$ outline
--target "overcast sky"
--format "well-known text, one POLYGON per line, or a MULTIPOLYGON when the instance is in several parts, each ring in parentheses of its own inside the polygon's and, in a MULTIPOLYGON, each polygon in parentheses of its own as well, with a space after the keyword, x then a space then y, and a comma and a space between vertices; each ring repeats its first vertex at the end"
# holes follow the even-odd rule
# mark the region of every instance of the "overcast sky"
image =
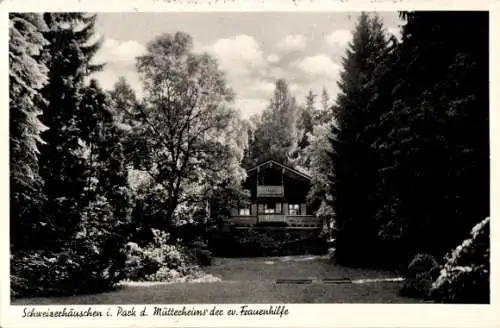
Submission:
MULTIPOLYGON (((318 95, 325 86, 333 100, 338 90, 336 84, 341 66, 341 59, 360 13, 338 13, 105 13, 99 14, 97 22, 97 32, 104 37, 103 46, 95 57, 96 61, 107 63, 105 70, 95 76, 107 90, 111 88, 119 76, 124 76, 132 86, 140 92, 140 82, 135 69, 135 57, 142 54, 147 43, 162 33, 186 32, 193 37, 196 51, 204 50, 214 55, 219 61, 221 69, 225 71, 229 84, 237 94, 236 107, 240 109, 244 118, 263 110, 266 106, 274 88, 274 82, 279 78, 285 78, 298 101, 303 103, 307 90, 311 89, 318 95)), ((387 30, 392 33, 398 33, 401 22, 396 12, 379 12, 387 30)))

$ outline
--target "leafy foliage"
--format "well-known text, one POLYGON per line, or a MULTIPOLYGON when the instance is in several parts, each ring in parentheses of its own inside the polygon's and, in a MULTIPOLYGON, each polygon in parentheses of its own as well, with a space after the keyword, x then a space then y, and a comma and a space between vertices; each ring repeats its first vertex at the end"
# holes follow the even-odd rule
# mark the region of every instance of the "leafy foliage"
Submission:
POLYGON ((400 294, 415 297, 428 298, 430 295, 430 291, 434 280, 438 277, 440 269, 440 265, 432 255, 426 254, 417 254, 408 266, 405 283, 400 294))
POLYGON ((431 295, 436 301, 446 303, 490 303, 490 228, 490 219, 487 218, 473 227, 471 233, 471 237, 465 240, 455 249, 445 257, 445 263, 438 277, 432 285, 431 295))
POLYGON ((302 231, 298 230, 294 231, 277 229, 275 230, 254 228, 255 229, 242 229, 214 230, 209 232, 208 244, 210 249, 216 256, 229 257, 248 257, 271 256, 284 256, 302 254, 325 254, 327 249, 325 236, 315 231, 302 231))
POLYGON ((141 110, 141 122, 137 136, 147 156, 141 164, 165 195, 159 206, 165 209, 165 214, 160 221, 162 228, 172 228, 179 220, 179 211, 183 206, 203 202, 209 197, 208 192, 224 179, 240 179, 244 176, 237 159, 244 154, 239 148, 237 136, 239 132, 235 125, 238 120, 234 110, 230 106, 233 96, 232 91, 227 87, 223 73, 219 71, 216 61, 207 54, 192 54, 192 41, 189 35, 179 32, 174 35, 163 34, 148 45, 146 54, 138 58, 137 66, 145 87, 144 103, 141 110))
POLYGON ((115 265, 120 262, 124 263, 125 257, 121 252, 119 258, 107 256, 109 249, 98 248, 91 240, 82 239, 76 241, 69 247, 58 252, 39 250, 22 251, 14 253, 11 257, 11 291, 13 297, 53 296, 58 295, 72 295, 98 292, 112 288, 117 282, 123 278, 121 270, 115 265))
POLYGON ((125 274, 126 278, 135 281, 168 281, 185 276, 195 274, 197 270, 190 253, 185 247, 169 244, 170 239, 167 233, 154 229, 152 231, 153 237, 153 241, 144 247, 140 247, 138 244, 131 242, 126 245, 126 257, 127 255, 125 274))

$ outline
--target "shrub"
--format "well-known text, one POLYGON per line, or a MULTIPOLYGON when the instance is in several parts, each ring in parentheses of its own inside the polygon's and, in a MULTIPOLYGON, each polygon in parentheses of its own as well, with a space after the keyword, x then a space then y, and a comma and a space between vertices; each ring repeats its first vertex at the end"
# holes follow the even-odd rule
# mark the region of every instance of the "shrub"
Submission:
POLYGON ((330 247, 329 249, 328 247, 327 254, 330 261, 335 262, 335 249, 334 247, 330 247))
POLYGON ((195 260, 192 251, 185 247, 178 245, 167 244, 170 237, 168 233, 156 229, 152 229, 153 241, 145 247, 140 247, 137 243, 129 242, 126 246, 126 255, 125 276, 127 280, 142 281, 167 281, 172 279, 190 274, 196 269, 195 260))
POLYGON ((254 228, 248 229, 232 229, 228 231, 212 231, 209 235, 209 243, 211 251, 218 256, 237 257, 279 256, 295 255, 302 254, 323 254, 327 252, 326 236, 316 231, 300 230, 293 230, 295 231, 276 229, 254 228))
POLYGON ((212 254, 208 247, 207 243, 200 239, 196 239, 189 247, 191 249, 191 253, 193 257, 198 264, 202 266, 207 266, 211 265, 212 261, 212 254))
POLYGON ((194 223, 186 223, 178 226, 174 229, 168 231, 174 234, 175 239, 181 239, 183 243, 191 246, 192 244, 197 242, 201 242, 204 237, 206 233, 204 224, 194 223))
POLYGON ((424 298, 428 298, 432 284, 439 274, 440 266, 436 259, 432 255, 426 254, 417 254, 409 264, 404 285, 401 291, 401 295, 424 298))
POLYGON ((125 255, 122 250, 124 241, 123 231, 126 226, 126 220, 118 220, 113 214, 113 210, 105 198, 99 196, 96 201, 92 202, 82 210, 80 223, 76 229, 77 233, 66 240, 61 240, 60 246, 46 249, 13 252, 11 259, 11 274, 12 278, 11 291, 13 297, 36 296, 69 295, 98 292, 113 288, 122 278, 125 261, 125 255))
POLYGON ((154 273, 150 275, 146 276, 145 280, 150 281, 169 281, 180 278, 182 274, 178 271, 167 266, 162 266, 154 273))
POLYGON ((471 238, 464 240, 461 245, 445 256, 445 264, 441 271, 439 276, 432 285, 431 291, 431 295, 434 300, 438 302, 449 303, 471 303, 484 304, 490 302, 489 297, 490 289, 489 285, 490 249, 490 219, 486 218, 472 229, 471 234, 471 238))
POLYGON ((126 258, 127 258, 125 266, 125 278, 133 281, 144 280, 146 276, 153 274, 159 270, 160 264, 153 258, 146 255, 144 249, 139 246, 136 243, 130 242, 126 245, 126 258))
POLYGON ((42 250, 26 252, 18 252, 11 257, 11 289, 13 297, 28 297, 62 295, 72 295, 97 292, 110 289, 122 278, 121 271, 116 268, 114 261, 101 253, 97 247, 86 244, 81 244, 74 248, 70 248, 57 253, 42 250))
POLYGON ((11 255, 11 297, 24 297, 48 295, 57 293, 59 287, 57 282, 66 280, 68 270, 66 266, 74 263, 62 261, 60 257, 46 252, 42 250, 37 251, 23 252, 17 252, 11 255))
POLYGON ((169 215, 165 210, 165 200, 167 197, 164 190, 155 186, 148 186, 143 187, 136 191, 134 198, 135 201, 131 215, 133 228, 130 232, 130 240, 137 242, 140 246, 144 246, 153 241, 152 229, 159 229, 163 230, 167 229, 171 229, 170 222, 164 219, 169 215))
POLYGON ((196 252, 196 256, 198 264, 204 266, 210 266, 212 263, 212 255, 210 251, 206 249, 198 249, 196 252))
POLYGON ((262 233, 258 231, 253 229, 249 229, 242 237, 239 241, 242 245, 244 251, 243 256, 251 256, 249 257, 263 256, 267 255, 268 256, 276 255, 279 248, 278 242, 266 233, 262 233))

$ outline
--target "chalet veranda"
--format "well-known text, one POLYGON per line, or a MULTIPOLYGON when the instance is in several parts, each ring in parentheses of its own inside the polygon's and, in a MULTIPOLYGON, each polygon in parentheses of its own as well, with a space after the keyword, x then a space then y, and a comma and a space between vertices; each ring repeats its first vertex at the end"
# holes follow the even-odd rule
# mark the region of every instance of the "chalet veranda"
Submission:
POLYGON ((264 227, 280 227, 284 229, 321 229, 325 224, 324 220, 314 215, 319 206, 315 204, 308 205, 306 198, 310 188, 311 180, 310 176, 291 167, 273 160, 269 160, 247 169, 247 177, 243 184, 244 192, 246 199, 240 202, 238 207, 232 209, 231 217, 225 222, 237 228, 264 227))

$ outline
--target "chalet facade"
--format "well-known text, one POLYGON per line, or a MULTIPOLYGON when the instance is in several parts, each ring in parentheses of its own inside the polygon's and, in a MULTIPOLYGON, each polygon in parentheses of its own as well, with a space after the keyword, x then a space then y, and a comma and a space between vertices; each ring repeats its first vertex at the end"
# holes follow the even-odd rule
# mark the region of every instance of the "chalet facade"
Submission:
POLYGON ((294 169, 273 160, 269 160, 247 170, 247 178, 243 185, 247 200, 240 202, 239 207, 233 210, 228 223, 238 228, 246 228, 256 226, 277 226, 285 228, 306 229, 318 229, 322 227, 322 221, 313 214, 317 209, 307 205, 306 198, 310 188, 311 177, 294 169))

